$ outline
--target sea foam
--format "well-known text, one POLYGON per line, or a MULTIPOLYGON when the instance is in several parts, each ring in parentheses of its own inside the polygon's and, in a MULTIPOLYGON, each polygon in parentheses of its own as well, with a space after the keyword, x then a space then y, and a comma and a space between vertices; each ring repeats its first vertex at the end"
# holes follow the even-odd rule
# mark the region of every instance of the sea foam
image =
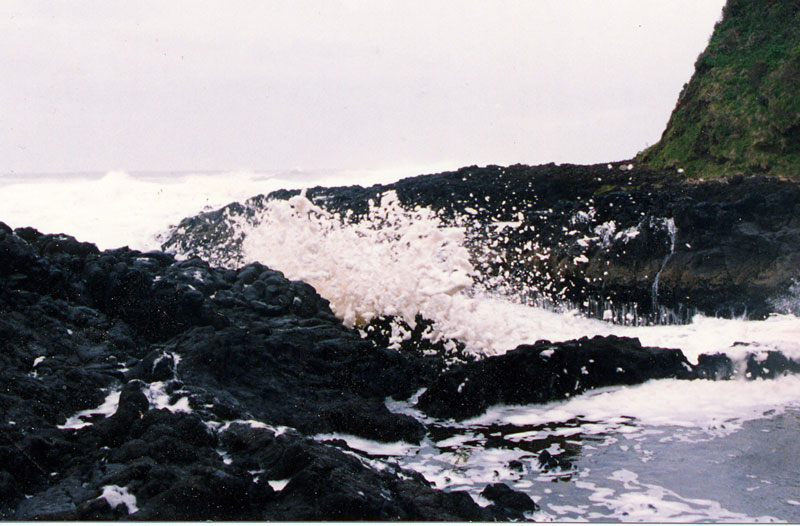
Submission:
POLYGON ((760 321, 720 319, 697 315, 690 324, 663 326, 623 326, 583 316, 576 312, 558 312, 525 304, 517 298, 488 291, 477 282, 475 266, 465 245, 466 231, 463 221, 445 222, 430 209, 418 206, 410 209, 402 206, 394 192, 387 192, 378 203, 372 203, 368 215, 357 222, 327 211, 300 194, 290 199, 269 201, 252 219, 240 219, 237 227, 244 240, 242 246, 245 262, 258 261, 283 272, 291 279, 307 281, 324 297, 330 300, 333 312, 349 326, 359 326, 378 316, 396 316, 412 326, 417 312, 435 322, 435 338, 457 339, 466 344, 468 351, 480 355, 499 354, 523 344, 542 339, 558 341, 598 335, 615 335, 639 338, 644 345, 681 349, 690 361, 695 362, 700 354, 722 352, 737 360, 745 359, 747 353, 778 349, 789 357, 800 358, 800 318, 793 315, 775 315, 760 321))

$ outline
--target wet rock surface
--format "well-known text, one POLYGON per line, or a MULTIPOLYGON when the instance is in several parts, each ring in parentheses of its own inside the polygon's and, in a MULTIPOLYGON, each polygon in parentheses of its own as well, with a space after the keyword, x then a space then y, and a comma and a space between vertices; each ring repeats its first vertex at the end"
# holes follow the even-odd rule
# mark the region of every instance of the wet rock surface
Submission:
MULTIPOLYGON (((394 189, 404 206, 429 206, 446 220, 467 226, 473 261, 488 288, 500 286, 507 292, 527 294, 531 302, 573 306, 588 314, 625 323, 684 321, 699 311, 714 316, 763 318, 771 312, 797 312, 797 303, 783 298, 800 276, 800 185, 774 178, 733 176, 711 181, 685 181, 624 162, 589 166, 567 165, 468 167, 452 172, 408 178, 390 185, 308 189, 307 196, 316 204, 337 212, 351 211, 355 220, 367 213, 369 200, 379 201, 381 193, 394 189)), ((240 253, 242 232, 234 230, 230 217, 254 220, 270 199, 287 199, 299 192, 282 190, 216 211, 185 219, 164 241, 163 248, 213 261, 240 253)))
POLYGON ((417 407, 434 417, 461 419, 479 415, 493 405, 521 405, 568 398, 591 389, 612 385, 627 385, 640 383, 649 379, 666 378, 688 379, 692 377, 692 367, 680 350, 644 347, 636 339, 611 337, 588 338, 555 344, 548 341, 540 341, 533 345, 523 345, 503 355, 456 367, 442 374, 420 397, 417 407))
POLYGON ((482 496, 493 502, 493 507, 499 510, 499 515, 505 520, 512 520, 522 518, 522 513, 527 512, 532 512, 538 509, 535 503, 529 496, 522 492, 514 490, 504 483, 497 483, 487 486, 481 493, 482 496), (505 517, 501 516, 504 512, 505 517))
MULTIPOLYGON (((504 520, 524 518, 534 504, 508 487, 487 487, 484 497, 494 504, 481 508, 467 493, 438 491, 420 475, 389 460, 352 449, 342 440, 324 440, 320 433, 342 433, 377 441, 419 443, 428 433, 424 424, 409 416, 388 411, 386 397, 403 400, 427 386, 418 405, 431 415, 461 418, 479 413, 495 403, 535 403, 561 398, 593 387, 640 382, 652 378, 728 378, 741 366, 713 356, 696 366, 688 365, 679 351, 642 347, 638 341, 612 337, 523 346, 505 356, 461 364, 448 361, 445 347, 438 355, 387 348, 344 327, 313 288, 256 263, 236 270, 214 268, 198 258, 180 261, 160 252, 142 253, 124 248, 104 252, 64 235, 43 235, 30 228, 12 230, 0 222, 0 518, 19 520, 214 520, 504 520)), ((758 352, 746 361, 751 378, 800 371, 800 365, 777 353, 758 352)), ((373 341, 386 336, 376 322, 373 341)))
POLYGON ((718 380, 727 380, 735 378, 756 379, 772 379, 785 374, 795 374, 800 373, 800 363, 787 357, 779 351, 759 351, 747 353, 743 361, 736 363, 728 356, 723 354, 705 355, 700 355, 697 366, 693 367, 695 377, 703 379, 718 380))
POLYGON ((425 433, 424 426, 411 417, 388 412, 384 397, 408 397, 432 374, 428 365, 413 364, 400 353, 377 347, 341 325, 310 285, 285 280, 282 275, 257 264, 235 271, 214 269, 198 259, 181 262, 161 253, 145 254, 125 249, 102 252, 65 235, 42 235, 31 229, 12 230, 0 225, 0 518, 19 520, 110 520, 124 518, 144 520, 207 520, 399 519, 488 520, 496 517, 492 510, 481 508, 466 494, 435 491, 421 476, 349 451, 341 444, 325 444, 311 438, 318 433, 346 433, 377 440, 418 442, 425 433))
POLYGON ((800 370, 800 364, 777 351, 763 351, 747 353, 743 361, 737 363, 725 354, 699 355, 697 364, 690 363, 680 350, 642 346, 638 339, 612 336, 596 337, 556 343, 543 340, 531 345, 523 345, 500 356, 489 357, 476 362, 458 365, 442 373, 419 398, 417 407, 433 417, 463 419, 480 415, 493 405, 518 405, 537 404, 569 398, 589 390, 608 386, 637 384, 653 379, 670 378, 684 380, 728 380, 739 377, 747 379, 770 379, 786 374, 797 374, 800 370))

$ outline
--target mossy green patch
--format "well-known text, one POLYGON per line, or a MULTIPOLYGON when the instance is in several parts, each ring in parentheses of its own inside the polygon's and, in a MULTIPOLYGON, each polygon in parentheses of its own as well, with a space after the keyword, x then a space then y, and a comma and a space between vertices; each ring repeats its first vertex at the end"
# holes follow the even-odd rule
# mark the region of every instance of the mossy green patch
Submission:
POLYGON ((638 155, 637 161, 654 170, 682 169, 687 177, 713 177, 738 173, 760 173, 800 179, 800 0, 729 0, 706 49, 697 60, 693 77, 681 92, 675 109, 659 142, 638 155))

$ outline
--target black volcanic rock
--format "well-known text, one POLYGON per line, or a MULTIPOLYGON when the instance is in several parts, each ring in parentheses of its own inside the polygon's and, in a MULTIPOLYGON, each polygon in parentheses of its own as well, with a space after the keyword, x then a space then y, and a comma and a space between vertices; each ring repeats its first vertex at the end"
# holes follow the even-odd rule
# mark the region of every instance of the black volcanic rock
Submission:
POLYGON ((693 367, 695 378, 718 380, 726 380, 738 377, 742 377, 746 379, 772 379, 787 374, 795 374, 800 373, 800 363, 777 351, 748 352, 740 363, 736 363, 726 354, 702 355, 698 356, 698 364, 693 367))
POLYGON ((800 373, 800 363, 788 358, 780 352, 772 351, 767 351, 760 353, 749 353, 746 359, 745 377, 752 379, 771 379, 789 373, 795 374, 800 373))
POLYGON ((698 378, 714 380, 718 380, 729 379, 734 376, 735 372, 733 361, 725 354, 718 353, 711 355, 700 355, 698 358, 698 364, 694 367, 695 374, 698 378))
MULTIPOLYGON (((462 364, 442 373, 418 399, 417 407, 433 417, 460 420, 480 415, 493 405, 528 405, 566 399, 592 389, 609 386, 638 384, 651 379, 672 378, 686 380, 728 380, 737 376, 747 379, 770 379, 781 375, 800 373, 800 364, 777 351, 748 352, 741 363, 736 363, 725 354, 699 355, 697 365, 690 364, 680 350, 642 346, 638 339, 612 336, 596 337, 557 343, 541 340, 532 345, 522 345, 502 355, 489 357, 472 363, 462 364)), ((561 461, 544 452, 547 456, 539 458, 544 467, 558 467, 561 461)))
POLYGON ((538 456, 538 462, 540 467, 546 471, 561 470, 568 470, 572 468, 572 465, 564 452, 555 456, 547 450, 542 450, 538 456))
POLYGON ((199 259, 177 262, 171 256, 121 249, 103 252, 65 235, 43 235, 30 228, 13 231, 0 223, 0 518, 19 520, 232 520, 389 519, 488 520, 496 517, 492 510, 478 507, 467 494, 436 491, 419 475, 388 464, 377 471, 373 461, 339 443, 324 444, 304 436, 339 431, 377 440, 418 442, 425 434, 424 426, 409 416, 390 413, 383 402, 386 396, 407 397, 437 372, 427 363, 411 363, 415 358, 377 347, 342 326, 313 288, 257 264, 235 271, 211 268, 199 259))
POLYGON ((488 486, 481 492, 481 496, 493 502, 493 507, 505 514, 504 520, 519 520, 524 518, 523 513, 536 511, 538 507, 535 503, 529 496, 522 492, 512 489, 504 483, 496 483, 488 486))
MULTIPOLYGON (((405 207, 428 206, 446 222, 467 227, 467 245, 479 279, 486 288, 523 296, 528 302, 575 307, 592 316, 613 318, 617 323, 682 322, 699 312, 717 316, 763 318, 772 312, 797 312, 797 300, 785 301, 786 293, 800 281, 800 189, 797 183, 764 177, 733 177, 728 180, 684 181, 625 163, 587 166, 567 165, 468 167, 452 172, 408 178, 389 185, 307 189, 307 196, 318 205, 335 212, 351 212, 353 220, 360 220, 367 211, 369 199, 378 202, 385 191, 394 190, 405 207)), ((241 259, 241 243, 246 233, 235 229, 231 217, 257 223, 257 215, 271 199, 287 199, 299 191, 281 191, 184 220, 162 243, 165 250, 201 257, 215 264, 236 266, 241 259)))
POLYGON ((442 374, 420 397, 417 406, 432 417, 462 419, 479 415, 491 406, 500 404, 519 405, 542 403, 567 398, 598 387, 634 384, 657 378, 692 378, 692 367, 679 350, 648 347, 642 347, 637 339, 610 336, 589 338, 554 344, 544 340, 532 345, 523 345, 500 356, 490 357, 477 362, 456 367, 442 374))

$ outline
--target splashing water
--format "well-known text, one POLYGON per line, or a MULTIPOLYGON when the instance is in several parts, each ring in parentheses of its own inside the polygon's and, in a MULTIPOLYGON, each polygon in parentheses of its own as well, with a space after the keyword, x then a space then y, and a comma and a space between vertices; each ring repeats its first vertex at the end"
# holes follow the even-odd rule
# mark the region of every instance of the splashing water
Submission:
MULTIPOLYGON (((328 299, 335 314, 349 326, 359 326, 379 316, 397 316, 413 327, 417 312, 435 322, 432 340, 440 338, 457 339, 465 344, 468 352, 478 355, 500 354, 519 345, 542 339, 560 341, 588 336, 612 334, 639 338, 644 345, 678 348, 693 362, 702 353, 725 352, 739 360, 748 352, 779 349, 789 356, 800 357, 800 320, 793 315, 775 316, 763 321, 730 320, 695 316, 691 324, 679 326, 622 326, 584 317, 575 312, 556 312, 523 304, 501 294, 489 293, 481 286, 472 284, 475 273, 468 250, 464 247, 465 228, 446 224, 430 208, 403 208, 393 191, 382 195, 380 203, 371 203, 368 215, 357 222, 319 207, 301 194, 290 199, 269 201, 253 218, 236 217, 238 234, 243 237, 244 262, 257 261, 283 272, 291 279, 307 281, 324 297, 328 299)), ((237 266, 241 261, 227 261, 228 266, 237 266)))
POLYGON ((403 209, 394 191, 382 195, 380 204, 371 203, 367 216, 357 223, 316 206, 302 194, 285 201, 273 200, 255 217, 241 222, 239 227, 248 229, 242 245, 245 262, 258 261, 283 272, 291 279, 302 280, 312 284, 321 295, 330 301, 333 312, 349 327, 366 324, 378 316, 397 316, 413 328, 417 313, 443 323, 435 331, 445 331, 449 338, 462 338, 475 342, 476 346, 491 346, 489 342, 446 321, 458 320, 460 311, 473 311, 476 306, 464 292, 472 286, 473 268, 463 244, 464 228, 446 227, 429 208, 403 209))

